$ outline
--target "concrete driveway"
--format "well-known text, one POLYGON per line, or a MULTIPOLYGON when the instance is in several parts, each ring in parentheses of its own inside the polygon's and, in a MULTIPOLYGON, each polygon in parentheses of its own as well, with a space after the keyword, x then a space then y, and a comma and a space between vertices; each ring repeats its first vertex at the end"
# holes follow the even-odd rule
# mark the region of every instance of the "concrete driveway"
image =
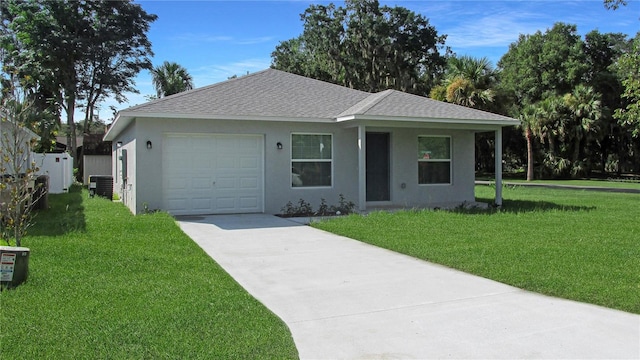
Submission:
POLYGON ((178 218, 180 227, 249 292, 283 320, 289 326, 301 359, 374 359, 491 358, 640 359, 640 316, 596 306, 539 295, 321 231, 289 220, 269 215, 231 215, 178 218))

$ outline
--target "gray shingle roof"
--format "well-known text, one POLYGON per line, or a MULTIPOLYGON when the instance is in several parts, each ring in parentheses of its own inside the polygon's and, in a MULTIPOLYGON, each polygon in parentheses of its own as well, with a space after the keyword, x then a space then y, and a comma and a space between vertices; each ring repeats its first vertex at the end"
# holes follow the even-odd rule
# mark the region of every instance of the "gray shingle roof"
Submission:
POLYGON ((397 120, 402 119, 425 122, 440 121, 466 123, 470 121, 498 125, 516 125, 519 121, 504 116, 468 108, 394 90, 387 90, 373 94, 273 69, 269 69, 252 74, 177 94, 122 110, 106 136, 105 140, 111 140, 136 117, 227 118, 310 120, 323 120, 330 121, 359 119, 378 120, 397 120))
POLYGON ((128 113, 159 113, 189 115, 284 117, 289 118, 334 118, 345 109, 370 95, 369 93, 272 69, 268 69, 256 73, 174 95, 123 110, 128 113))
POLYGON ((366 99, 342 113, 339 117, 345 116, 360 115, 383 117, 397 117, 420 118, 443 119, 474 120, 498 120, 513 121, 514 119, 505 116, 439 101, 416 95, 406 93, 395 90, 386 90, 379 93, 373 94, 366 99))

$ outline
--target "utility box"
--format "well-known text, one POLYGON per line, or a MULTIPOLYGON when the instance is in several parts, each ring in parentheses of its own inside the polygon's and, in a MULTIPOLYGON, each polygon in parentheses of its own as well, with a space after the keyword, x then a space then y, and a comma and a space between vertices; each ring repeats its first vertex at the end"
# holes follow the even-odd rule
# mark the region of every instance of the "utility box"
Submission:
POLYGON ((113 176, 109 175, 89 175, 89 194, 91 197, 98 196, 104 197, 112 201, 113 195, 113 176))
POLYGON ((12 288, 17 286, 26 281, 28 276, 29 259, 30 249, 22 247, 0 246, 0 288, 5 287, 12 288))

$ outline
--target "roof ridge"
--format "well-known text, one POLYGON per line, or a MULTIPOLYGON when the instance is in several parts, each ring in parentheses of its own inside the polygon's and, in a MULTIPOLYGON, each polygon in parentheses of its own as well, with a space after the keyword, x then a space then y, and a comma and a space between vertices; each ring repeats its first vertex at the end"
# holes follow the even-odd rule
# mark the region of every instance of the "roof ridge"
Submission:
POLYGON ((337 117, 340 117, 352 115, 363 114, 379 103, 392 93, 395 90, 389 89, 376 93, 372 93, 362 100, 358 102, 338 115, 337 117))

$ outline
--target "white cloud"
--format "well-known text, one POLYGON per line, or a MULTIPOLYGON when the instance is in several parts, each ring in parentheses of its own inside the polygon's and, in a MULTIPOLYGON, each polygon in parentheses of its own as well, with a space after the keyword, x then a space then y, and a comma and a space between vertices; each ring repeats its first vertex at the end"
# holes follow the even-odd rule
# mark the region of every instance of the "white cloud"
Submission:
POLYGON ((271 36, 266 36, 250 38, 238 38, 233 36, 223 35, 201 34, 186 33, 172 36, 168 39, 173 42, 183 44, 181 45, 187 44, 226 43, 238 45, 251 45, 265 43, 274 41, 275 37, 271 36))
POLYGON ((241 76, 250 73, 263 70, 269 68, 271 64, 271 58, 255 58, 253 59, 247 59, 229 63, 207 65, 196 68, 191 71, 194 81, 198 87, 204 86, 223 81, 234 75, 241 76))

